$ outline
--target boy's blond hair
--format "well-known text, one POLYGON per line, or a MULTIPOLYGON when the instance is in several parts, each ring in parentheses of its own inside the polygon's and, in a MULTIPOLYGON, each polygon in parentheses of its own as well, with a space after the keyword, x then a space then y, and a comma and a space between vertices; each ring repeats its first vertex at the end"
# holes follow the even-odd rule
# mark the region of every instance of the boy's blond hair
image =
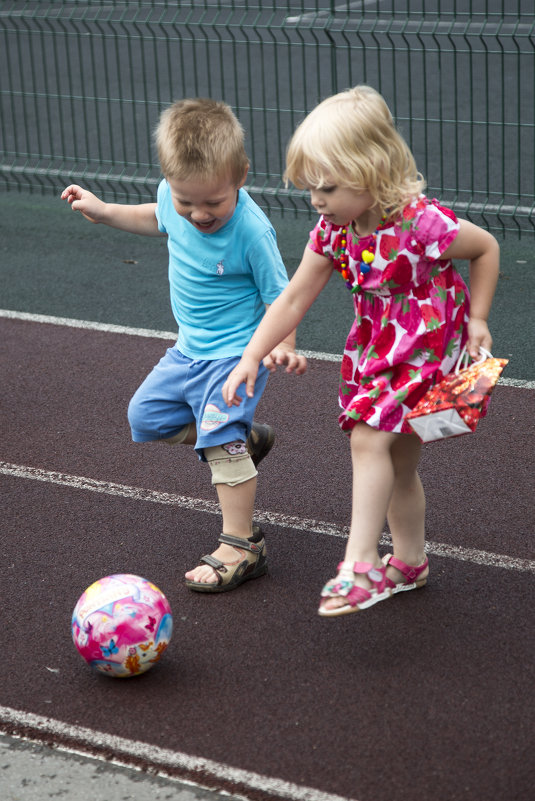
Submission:
POLYGON ((360 85, 328 98, 318 105, 297 128, 287 149, 287 165, 284 177, 300 188, 319 188, 331 184, 369 192, 388 216, 393 218, 409 202, 421 193, 425 185, 423 177, 418 173, 414 158, 407 144, 396 128, 387 104, 379 93, 367 85, 360 85))
POLYGON ((155 133, 155 137, 162 174, 167 178, 182 180, 197 178, 202 180, 229 175, 237 185, 241 182, 249 165, 249 160, 245 151, 243 128, 229 106, 225 102, 202 98, 178 100, 161 114, 155 133))

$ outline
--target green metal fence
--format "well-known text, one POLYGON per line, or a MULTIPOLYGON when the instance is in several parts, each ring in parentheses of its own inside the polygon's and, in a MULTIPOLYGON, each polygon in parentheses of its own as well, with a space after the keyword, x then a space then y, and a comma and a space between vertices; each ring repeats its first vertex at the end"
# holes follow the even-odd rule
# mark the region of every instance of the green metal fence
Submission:
POLYGON ((4 1, 0 3, 0 188, 53 193, 70 181, 83 183, 108 198, 134 202, 154 198, 159 173, 151 138, 160 110, 179 96, 210 96, 226 100, 235 110, 247 132, 247 144, 252 163, 248 188, 265 209, 309 213, 306 196, 282 184, 285 148, 295 126, 317 102, 332 93, 365 81, 383 93, 427 180, 429 193, 452 205, 458 213, 499 232, 529 233, 534 231, 535 17, 533 0, 357 0, 353 2, 249 2, 245 0, 217 0, 182 2, 131 0, 4 1))

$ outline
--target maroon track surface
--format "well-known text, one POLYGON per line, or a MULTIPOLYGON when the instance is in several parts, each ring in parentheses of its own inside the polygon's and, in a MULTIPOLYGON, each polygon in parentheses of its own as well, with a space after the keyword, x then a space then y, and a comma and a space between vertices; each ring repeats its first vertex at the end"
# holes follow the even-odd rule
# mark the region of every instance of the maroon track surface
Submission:
MULTIPOLYGON (((0 668, 0 705, 200 757, 360 801, 431 799, 435 801, 526 801, 533 798, 533 574, 525 565, 493 566, 455 557, 454 547, 533 560, 533 391, 499 386, 477 434, 425 447, 421 473, 428 500, 428 541, 446 545, 445 556, 430 555, 430 581, 425 589, 401 595, 359 614, 328 621, 315 615, 321 588, 342 556, 344 540, 302 528, 264 524, 270 555, 270 574, 227 594, 207 596, 189 592, 182 583, 183 572, 214 547, 220 524, 218 515, 148 501, 131 499, 2 474, 2 577, 0 588, 4 646, 0 668), (142 677, 122 682, 95 675, 81 661, 70 640, 70 616, 78 596, 95 579, 113 572, 134 572, 152 579, 166 594, 174 611, 175 635, 161 663, 142 677)), ((1 462, 215 501, 207 468, 188 449, 132 444, 126 419, 127 400, 169 343, 159 340, 3 319, 0 330, 9 360, 3 361, 1 462)), ((260 469, 257 509, 344 526, 348 524, 351 471, 348 443, 337 427, 337 365, 313 360, 305 377, 272 376, 257 415, 277 427, 277 445, 260 469)))

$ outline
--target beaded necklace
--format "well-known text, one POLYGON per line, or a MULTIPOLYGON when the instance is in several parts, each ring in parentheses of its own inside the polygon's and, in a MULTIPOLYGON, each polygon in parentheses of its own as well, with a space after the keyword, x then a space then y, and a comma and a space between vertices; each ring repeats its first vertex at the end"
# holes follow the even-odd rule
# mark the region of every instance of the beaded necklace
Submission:
POLYGON ((386 214, 383 214, 375 232, 367 236, 359 237, 357 252, 355 257, 359 264, 357 271, 357 284, 353 285, 349 268, 349 261, 347 247, 347 227, 342 228, 341 233, 341 246, 343 250, 339 260, 341 274, 345 281, 346 286, 353 294, 360 290, 361 277, 370 272, 375 256, 377 235, 380 229, 384 226, 386 219, 386 214))

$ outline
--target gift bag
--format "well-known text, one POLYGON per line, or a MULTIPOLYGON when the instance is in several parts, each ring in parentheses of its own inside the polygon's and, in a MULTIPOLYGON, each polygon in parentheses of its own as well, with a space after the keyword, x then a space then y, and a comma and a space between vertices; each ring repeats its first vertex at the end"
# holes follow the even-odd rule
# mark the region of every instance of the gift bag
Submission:
POLYGON ((493 358, 489 352, 481 348, 482 358, 468 366, 469 357, 464 347, 454 371, 446 376, 437 384, 429 390, 413 409, 404 418, 423 442, 427 442, 474 432, 481 417, 485 416, 492 391, 508 361, 507 359, 493 358), (465 366, 461 369, 463 362, 465 366))

